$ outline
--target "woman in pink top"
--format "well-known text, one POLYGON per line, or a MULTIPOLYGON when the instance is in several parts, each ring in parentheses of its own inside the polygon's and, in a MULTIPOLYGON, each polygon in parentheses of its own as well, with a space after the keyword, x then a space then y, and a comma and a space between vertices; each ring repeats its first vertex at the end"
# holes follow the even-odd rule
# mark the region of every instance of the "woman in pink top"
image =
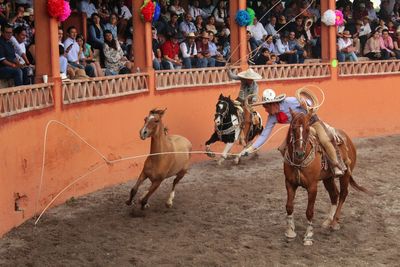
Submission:
POLYGON ((379 31, 375 31, 367 41, 364 47, 363 54, 370 59, 374 60, 378 60, 382 58, 380 42, 380 35, 379 31))
POLYGON ((389 59, 391 58, 389 57, 395 57, 395 52, 393 51, 394 47, 393 41, 391 37, 389 35, 389 31, 386 29, 385 28, 382 32, 382 36, 380 38, 380 46, 382 55, 382 59, 386 60, 389 59))
POLYGON ((396 58, 399 59, 400 59, 400 29, 396 31, 396 38, 394 42, 394 51, 396 55, 396 58))

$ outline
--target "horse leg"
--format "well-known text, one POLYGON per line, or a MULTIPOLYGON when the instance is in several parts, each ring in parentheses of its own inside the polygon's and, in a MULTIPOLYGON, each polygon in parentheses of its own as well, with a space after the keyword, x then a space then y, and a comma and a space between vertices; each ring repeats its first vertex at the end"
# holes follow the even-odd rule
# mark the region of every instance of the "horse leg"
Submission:
POLYGON ((205 144, 206 148, 206 152, 207 156, 212 157, 210 158, 214 158, 215 157, 215 153, 212 152, 211 149, 210 145, 214 143, 219 140, 218 136, 216 132, 215 131, 208 141, 207 140, 205 144))
POLYGON ((148 202, 148 200, 150 197, 160 185, 162 181, 162 179, 158 179, 160 180, 153 181, 146 195, 141 200, 141 209, 144 210, 144 209, 149 207, 148 202))
POLYGON ((187 170, 183 170, 179 172, 178 172, 175 179, 174 178, 172 189, 170 193, 169 197, 166 203, 166 207, 171 208, 173 206, 173 202, 175 195, 175 187, 184 176, 186 174, 187 170))
POLYGON ((291 184, 286 180, 287 200, 286 206, 287 216, 287 228, 285 232, 285 236, 290 239, 291 239, 295 238, 297 234, 295 232, 295 227, 293 215, 294 207, 294 200, 297 187, 297 186, 291 184))
POLYGON ((331 224, 333 220, 335 212, 336 212, 337 208, 338 197, 339 193, 333 177, 330 177, 323 180, 324 185, 329 194, 329 195, 331 202, 331 206, 330 210, 328 214, 328 218, 323 222, 322 227, 324 228, 328 228, 331 224))
POLYGON ((313 244, 313 230, 312 221, 314 213, 314 206, 317 194, 317 182, 313 182, 307 189, 308 193, 308 203, 306 212, 306 216, 308 221, 306 232, 304 236, 303 243, 306 247, 313 244))
POLYGON ((221 156, 217 163, 219 165, 221 165, 223 162, 227 157, 227 155, 232 148, 234 144, 233 142, 231 143, 227 143, 225 147, 224 151, 223 151, 221 156))
POLYGON ((337 208, 331 224, 331 228, 335 230, 339 230, 340 229, 339 220, 342 207, 348 194, 348 188, 349 184, 350 176, 348 172, 346 172, 346 174, 340 178, 340 190, 338 207, 337 208))
POLYGON ((131 189, 129 198, 126 202, 127 205, 131 205, 132 203, 132 201, 137 192, 139 187, 147 177, 146 176, 143 171, 142 171, 136 183, 132 189, 131 189))

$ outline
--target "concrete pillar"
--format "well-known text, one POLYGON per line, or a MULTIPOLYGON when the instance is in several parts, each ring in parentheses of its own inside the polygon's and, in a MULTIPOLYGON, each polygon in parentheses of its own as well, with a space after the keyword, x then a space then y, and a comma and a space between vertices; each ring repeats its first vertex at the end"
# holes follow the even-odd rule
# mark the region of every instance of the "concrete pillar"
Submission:
POLYGON ((50 18, 47 11, 47 0, 34 0, 35 20, 35 26, 36 30, 35 35, 36 68, 35 81, 38 82, 42 82, 43 75, 48 75, 50 83, 56 79, 60 79, 59 57, 58 38, 58 22, 55 18, 50 18))

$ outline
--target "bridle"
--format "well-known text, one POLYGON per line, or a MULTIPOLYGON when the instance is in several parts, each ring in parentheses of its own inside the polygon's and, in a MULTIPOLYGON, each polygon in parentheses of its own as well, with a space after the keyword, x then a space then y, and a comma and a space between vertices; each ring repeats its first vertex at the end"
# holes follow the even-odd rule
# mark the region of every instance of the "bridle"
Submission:
POLYGON ((217 111, 215 114, 215 118, 217 115, 221 117, 221 119, 224 119, 229 112, 229 103, 227 101, 223 100, 219 100, 217 104, 217 105, 222 104, 226 104, 226 108, 222 113, 217 111))
POLYGON ((232 123, 237 120, 237 119, 229 121, 224 123, 223 121, 229 113, 230 110, 228 102, 224 100, 220 100, 217 102, 217 106, 221 104, 225 104, 226 105, 226 109, 224 111, 220 112, 217 111, 215 114, 215 119, 218 115, 221 119, 221 121, 219 125, 215 124, 215 130, 219 137, 220 139, 223 135, 227 135, 232 133, 235 132, 238 127, 240 127, 240 125, 238 124, 236 125, 232 123), (229 128, 222 130, 219 128, 222 127, 227 124, 233 124, 229 128))

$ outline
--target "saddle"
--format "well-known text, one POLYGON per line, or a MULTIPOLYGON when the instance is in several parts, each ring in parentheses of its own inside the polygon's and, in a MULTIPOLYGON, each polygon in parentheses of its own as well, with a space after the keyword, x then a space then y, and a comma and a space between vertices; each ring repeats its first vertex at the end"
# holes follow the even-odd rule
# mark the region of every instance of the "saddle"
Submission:
POLYGON ((245 120, 244 116, 245 110, 244 110, 241 102, 237 100, 233 100, 234 105, 237 109, 238 113, 239 124, 241 129, 241 133, 239 142, 241 145, 245 145, 251 140, 249 140, 252 135, 253 137, 253 132, 262 131, 263 126, 262 125, 262 121, 260 121, 261 116, 259 116, 258 112, 252 110, 250 115, 251 117, 251 126, 246 136, 244 136, 244 134, 243 130, 245 126, 245 120))

